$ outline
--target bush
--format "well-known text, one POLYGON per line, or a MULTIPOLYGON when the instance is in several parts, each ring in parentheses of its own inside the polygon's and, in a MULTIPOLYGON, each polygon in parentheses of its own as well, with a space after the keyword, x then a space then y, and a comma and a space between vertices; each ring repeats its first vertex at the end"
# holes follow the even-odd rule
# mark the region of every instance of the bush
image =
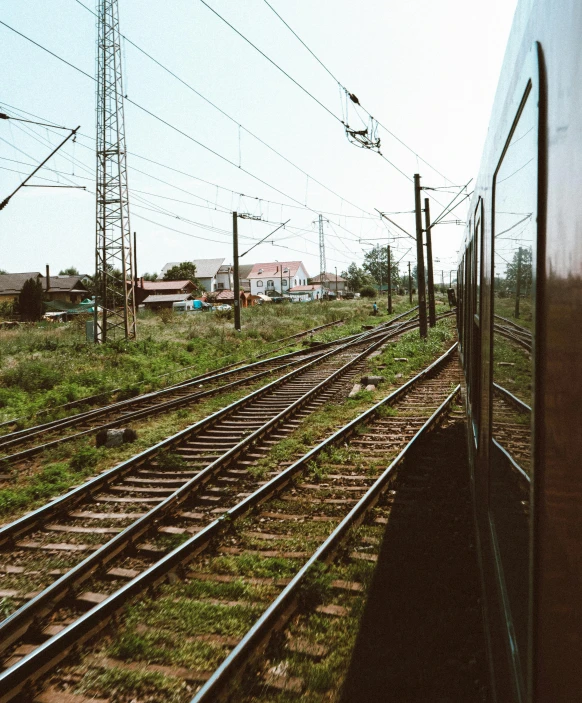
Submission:
POLYGON ((2 376, 2 380, 6 386, 18 386, 24 390, 30 392, 41 390, 50 390, 62 381, 62 376, 61 371, 52 364, 36 360, 23 360, 15 368, 6 370, 2 376))
POLYGON ((365 286, 361 288, 360 295, 364 298, 372 298, 377 297, 378 293, 374 287, 370 286, 365 286))

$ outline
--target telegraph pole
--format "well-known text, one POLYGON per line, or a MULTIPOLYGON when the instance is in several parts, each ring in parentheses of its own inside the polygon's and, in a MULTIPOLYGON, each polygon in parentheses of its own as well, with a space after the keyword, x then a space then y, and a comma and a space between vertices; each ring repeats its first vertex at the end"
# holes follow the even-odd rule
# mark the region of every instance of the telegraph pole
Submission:
POLYGON ((429 323, 430 327, 435 327, 436 323, 436 315, 434 289, 433 266, 432 251, 430 214, 429 199, 425 198, 424 202, 425 206, 425 227, 426 235, 427 257, 428 294, 429 314, 429 323))
POLYGON ((122 75, 118 7, 118 0, 98 0, 97 78, 96 201, 96 293, 94 327, 94 342, 103 342, 117 338, 136 339, 136 318, 127 172, 122 75))
POLYGON ((392 292, 391 269, 391 248, 389 244, 387 247, 388 277, 388 314, 392 314, 392 292))
POLYGON ((318 216, 319 230, 319 242, 320 264, 320 281, 323 289, 323 276, 325 272, 326 265, 325 252, 325 244, 323 222, 323 218, 321 214, 318 216))
POLYGON ((412 296, 411 275, 411 264, 412 263, 408 262, 408 279, 409 297, 409 301, 411 305, 412 303, 412 296))
POLYGON ((421 202, 421 195, 420 178, 419 174, 414 174, 416 230, 417 256, 417 280, 419 311, 419 325, 420 337, 427 338, 427 324, 425 282, 423 242, 423 236, 421 202))
POLYGON ((515 311, 515 318, 520 318, 520 304, 521 282, 522 255, 522 249, 520 246, 518 250, 517 269, 516 288, 515 311))
POLYGON ((233 213, 233 272, 234 280, 233 284, 234 306, 234 322, 235 330, 241 331, 240 297, 239 261, 238 244, 238 214, 235 210, 233 213))

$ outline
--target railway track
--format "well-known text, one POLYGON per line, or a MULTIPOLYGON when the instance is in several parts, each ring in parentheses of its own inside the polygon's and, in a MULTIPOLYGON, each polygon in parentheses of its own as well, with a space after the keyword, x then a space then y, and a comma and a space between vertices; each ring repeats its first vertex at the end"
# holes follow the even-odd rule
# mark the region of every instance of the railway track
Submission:
MULTIPOLYGON (((253 573, 241 574, 243 591, 256 593, 256 602, 234 604, 218 599, 197 598, 194 607, 216 609, 243 608, 251 620, 261 617, 249 635, 276 604, 277 609, 292 583, 301 582, 315 554, 327 553, 329 538, 341 532, 385 490, 394 467, 400 462, 404 445, 436 422, 453 397, 441 404, 458 378, 454 346, 444 357, 264 484, 253 478, 252 465, 261 455, 247 454, 223 474, 217 496, 209 496, 208 484, 202 494, 187 494, 186 483, 162 503, 168 507, 139 518, 107 544, 116 541, 120 549, 105 546, 63 576, 0 624, 0 640, 4 645, 4 665, 9 667, 0 677, 0 701, 13 700, 42 677, 48 687, 36 700, 58 700, 50 698, 68 677, 66 668, 49 681, 44 675, 72 651, 97 634, 134 597, 169 578, 187 589, 216 590, 241 579, 221 572, 218 565, 224 556, 237 560, 254 559, 269 572, 269 563, 285 561, 284 579, 262 578, 253 573), (298 478, 312 469, 319 457, 328 471, 324 483, 298 478), (328 453, 339 446, 349 454, 342 466, 329 466, 328 453), (187 540, 172 550, 170 544, 161 549, 164 537, 178 534, 187 540), (143 544, 146 536, 153 533, 158 542, 143 544), (398 455, 385 472, 386 457, 398 455), (112 558, 121 555, 125 558, 112 567, 112 558)), ((181 670, 182 679, 197 686, 211 677, 213 668, 236 643, 220 632, 191 633, 193 641, 210 643, 209 666, 197 672, 181 670)), ((211 476, 212 464, 200 472, 197 477, 211 476)), ((228 663, 247 637, 227 656, 228 663)), ((303 399, 305 411, 312 396, 303 399)), ((167 700, 161 695, 147 700, 167 700)), ((12 558, 10 566, 19 568, 12 558)), ((256 412, 249 417, 258 421, 256 412)), ((331 539, 336 546, 339 537, 331 539)))
POLYGON ((316 351, 300 351, 247 365, 243 367, 192 379, 161 390, 99 408, 79 413, 70 417, 0 436, 0 463, 5 467, 27 459, 57 445, 96 433, 102 430, 128 424, 156 414, 169 412, 195 403, 217 394, 228 392, 242 386, 268 379, 273 374, 283 373, 310 360, 322 358, 328 350, 341 347, 344 343, 361 341, 390 329, 400 332, 415 323, 402 321, 400 315, 366 334, 352 335, 336 341, 319 345, 316 351))
POLYGON ((494 382, 493 387, 493 409, 492 434, 495 442, 499 448, 508 458, 516 473, 522 474, 529 484, 532 465, 531 448, 532 444, 531 425, 531 407, 518 398, 509 391, 494 382))
POLYGON ((493 316, 502 322, 493 324, 494 332, 522 347, 531 353, 533 346, 533 336, 531 330, 528 329, 504 317, 497 315, 493 316))
MULTIPOLYGON (((123 392, 124 388, 116 388, 72 401, 59 406, 39 411, 32 416, 40 418, 58 411, 72 410, 82 406, 89 406, 123 392)), ((252 365, 254 361, 273 354, 291 345, 286 345, 278 349, 274 349, 255 356, 254 358, 234 362, 185 380, 174 385, 186 384, 195 381, 201 381, 207 378, 244 365, 252 365)), ((336 321, 305 330, 294 335, 282 338, 267 345, 289 340, 297 340, 306 336, 343 323, 345 320, 341 319, 336 321)), ((30 420, 32 417, 20 417, 0 422, 0 437, 16 431, 19 423, 24 420, 30 420)), ((195 366, 186 366, 158 376, 155 378, 161 378, 187 372, 195 366)), ((404 314, 409 314, 413 309, 404 314)))

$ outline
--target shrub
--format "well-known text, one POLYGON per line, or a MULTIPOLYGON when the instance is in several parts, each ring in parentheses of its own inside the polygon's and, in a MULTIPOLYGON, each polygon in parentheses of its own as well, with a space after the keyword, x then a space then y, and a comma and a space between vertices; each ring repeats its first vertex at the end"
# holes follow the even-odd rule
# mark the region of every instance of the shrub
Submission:
POLYGON ((56 368, 54 364, 35 360, 23 360, 15 368, 6 370, 1 377, 6 386, 18 386, 24 390, 30 392, 41 390, 50 390, 55 386, 62 381, 62 375, 60 370, 56 368))
POLYGON ((376 297, 378 293, 377 293, 376 289, 371 286, 365 286, 361 288, 360 295, 365 298, 372 298, 376 297))

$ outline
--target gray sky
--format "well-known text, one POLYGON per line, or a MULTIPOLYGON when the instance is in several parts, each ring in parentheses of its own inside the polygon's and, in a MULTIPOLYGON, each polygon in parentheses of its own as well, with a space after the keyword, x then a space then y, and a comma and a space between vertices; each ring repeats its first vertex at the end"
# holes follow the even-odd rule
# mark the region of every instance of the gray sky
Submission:
MULTIPOLYGON (((236 34, 198 0, 176 0, 164 4, 150 0, 119 0, 121 32, 228 114, 231 121, 128 44, 123 43, 125 91, 128 97, 232 162, 225 161, 128 103, 125 107, 132 230, 137 231, 139 272, 158 271, 168 261, 222 256, 232 261, 230 209, 259 214, 272 223, 292 220, 272 237, 277 243, 259 245, 241 263, 302 259, 313 276, 319 270, 317 212, 326 211, 327 271, 342 270, 375 243, 387 244, 389 234, 373 208, 389 212, 410 211, 414 205, 412 184, 380 155, 348 144, 342 125, 236 34), (248 134, 249 130, 313 177, 307 177, 248 134), (274 189, 238 169, 239 164, 274 189)), ((296 0, 292 3, 272 0, 271 4, 338 79, 390 131, 451 181, 446 181, 381 127, 382 154, 411 178, 418 171, 427 187, 463 184, 476 174, 516 0, 431 0, 372 0, 356 3, 345 0, 296 0)), ((68 127, 82 126, 77 144, 65 147, 39 176, 94 188, 95 83, 0 25, 0 55, 4 69, 0 94, 0 109, 11 115, 30 113, 68 127)), ((0 267, 10 271, 57 270, 72 264, 87 273, 94 269, 95 195, 80 190, 32 188, 21 190, 0 214, 0 267)), ((346 106, 337 84, 261 0, 207 2, 340 119, 346 106)), ((4 0, 1 20, 93 76, 95 68, 95 18, 75 0, 4 0)), ((30 168, 26 165, 42 160, 61 137, 47 130, 2 120, 0 124, 0 200, 13 190, 30 168)), ((435 271, 454 269, 462 227, 445 224, 434 229, 435 271)), ((277 225, 241 220, 241 252, 245 250, 277 225)), ((413 259, 412 240, 392 240, 403 263, 413 259)), ((411 213, 392 217, 410 232, 415 227, 411 213)), ((356 129, 364 126, 351 106, 347 117, 356 129)), ((441 207, 432 200, 431 213, 435 218, 441 207)), ((452 195, 434 193, 444 205, 452 195)), ((459 207, 456 215, 464 218, 466 207, 459 207)), ((94 0, 81 0, 94 10, 94 0)))

